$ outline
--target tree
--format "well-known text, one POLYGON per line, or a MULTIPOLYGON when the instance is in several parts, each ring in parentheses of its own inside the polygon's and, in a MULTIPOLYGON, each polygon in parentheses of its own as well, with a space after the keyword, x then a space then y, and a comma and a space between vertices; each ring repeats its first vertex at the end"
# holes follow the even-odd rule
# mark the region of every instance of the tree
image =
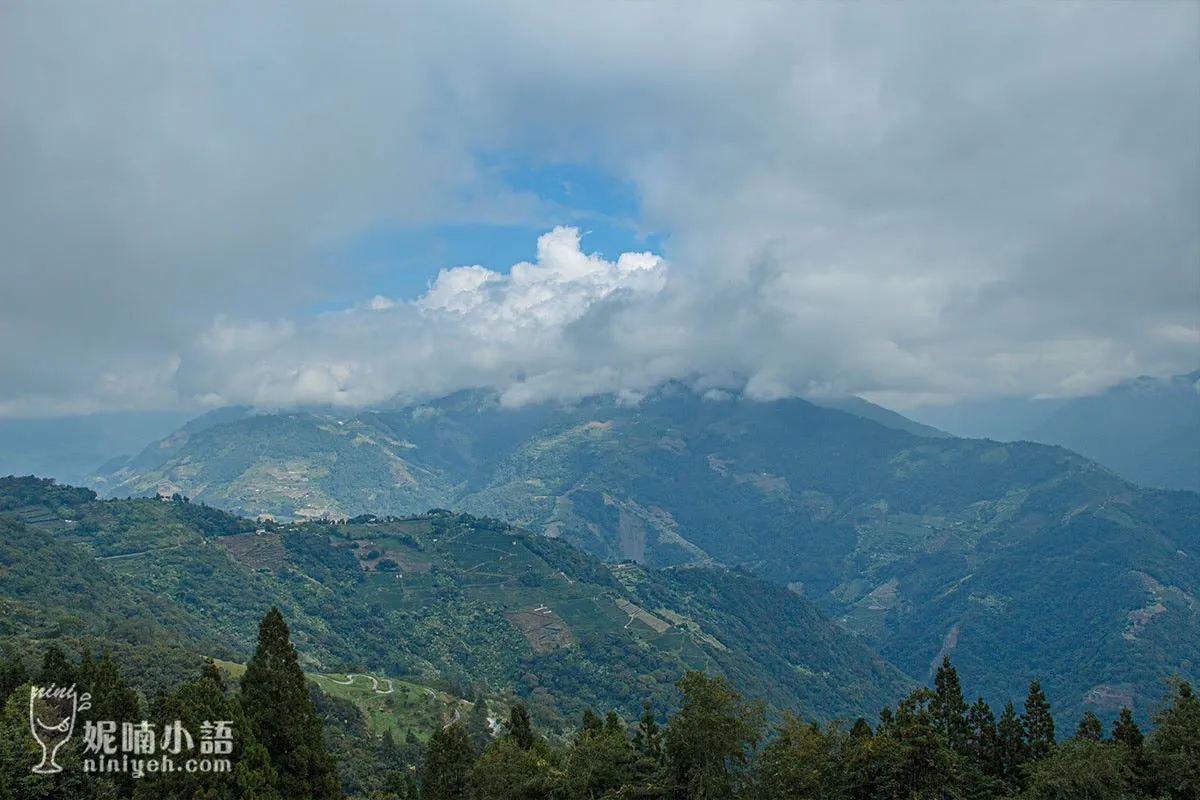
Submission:
POLYGON ((1053 749, 1046 756, 1030 765, 1027 791, 1024 796, 1033 800, 1130 800, 1141 795, 1134 792, 1131 771, 1118 750, 1098 741, 1074 738, 1053 749))
POLYGON ((249 726, 256 739, 264 745, 277 772, 278 789, 289 800, 322 800, 326 798, 340 798, 341 794, 335 763, 326 750, 323 735, 323 724, 311 699, 295 648, 290 642, 288 627, 278 609, 272 605, 260 624, 257 647, 241 681, 242 700, 249 726))
POLYGON ((508 736, 523 750, 529 750, 534 746, 535 736, 533 732, 531 719, 527 709, 522 703, 518 703, 511 708, 509 720, 505 724, 508 736))
POLYGON ((942 664, 938 667, 935 677, 935 694, 929 705, 934 727, 951 750, 962 751, 967 745, 967 723, 966 716, 968 709, 962 695, 960 682, 956 671, 947 657, 943 657, 942 664))
POLYGON ((423 800, 464 800, 470 797, 471 777, 475 759, 474 747, 466 729, 460 722, 437 730, 429 739, 420 779, 423 800))
POLYGON ((186 731, 202 731, 205 724, 220 721, 230 724, 230 753, 213 756, 229 758, 232 768, 229 772, 194 773, 181 770, 148 774, 138 781, 134 797, 140 800, 152 800, 158 798, 204 798, 208 800, 280 800, 277 784, 277 774, 271 763, 268 752, 251 731, 237 699, 226 695, 224 681, 213 661, 207 659, 199 675, 180 684, 157 708, 153 720, 157 730, 178 720, 186 731))
POLYGON ((656 722, 650 701, 646 700, 643 706, 643 712, 633 738, 633 744, 635 748, 643 757, 656 764, 662 762, 663 754, 662 738, 659 727, 656 722))
POLYGON ((1078 723, 1074 739, 1084 741, 1093 741, 1097 742, 1102 741, 1104 735, 1103 724, 1094 712, 1087 710, 1078 723))
POLYGON ((567 797, 590 800, 608 796, 622 787, 634 783, 633 769, 637 754, 626 737, 623 727, 615 712, 610 712, 603 723, 589 708, 585 713, 580 732, 567 756, 564 780, 567 797))
POLYGON ((998 752, 1001 777, 1011 786, 1018 786, 1020 782, 1020 768, 1028 759, 1028 752, 1024 732, 1011 700, 1006 703, 997 725, 998 752))
POLYGON ((586 739, 599 734, 603 732, 604 727, 604 723, 594 712, 590 707, 584 710, 582 717, 580 730, 576 738, 576 742, 580 742, 586 739))
POLYGON ((520 747, 515 737, 509 736, 493 741, 475 765, 472 781, 476 798, 491 800, 547 800, 554 795, 558 776, 552 769, 551 754, 543 742, 537 741, 528 749, 520 747))
POLYGON ((1113 722, 1112 735, 1113 741, 1123 744, 1133 750, 1140 750, 1144 743, 1144 735, 1133 718, 1131 710, 1127 707, 1121 707, 1118 718, 1113 722))
POLYGON ((59 646, 52 644, 45 652, 41 668, 37 676, 37 685, 44 686, 54 684, 60 687, 69 687, 78 682, 78 674, 75 668, 65 655, 59 646))
POLYGON ((967 721, 967 754, 978 772, 989 777, 1000 778, 1003 773, 999 739, 994 714, 982 697, 978 697, 968 712, 967 721))
POLYGON ((1030 684, 1021 719, 1021 723, 1024 730, 1030 758, 1035 760, 1048 755, 1055 743, 1054 721, 1050 713, 1050 704, 1047 700, 1038 680, 1034 679, 1030 684))
POLYGON ((8 697, 15 689, 28 681, 30 677, 24 663, 17 654, 7 653, 0 661, 0 708, 2 708, 8 697))
POLYGON ((942 796, 960 782, 957 760, 954 753, 947 748, 935 725, 931 706, 936 697, 935 693, 925 687, 916 690, 898 704, 895 717, 887 735, 900 743, 900 761, 897 776, 903 794, 915 797, 942 796))
POLYGON ((746 702, 724 677, 709 677, 702 672, 688 671, 676 684, 684 696, 683 706, 669 724, 666 735, 668 796, 682 800, 714 800, 733 797, 737 788, 743 781, 743 773, 750 760, 750 754, 761 737, 764 713, 761 704, 746 702))
POLYGON ((835 728, 823 730, 815 723, 806 723, 787 713, 782 724, 776 730, 776 735, 764 748, 758 759, 756 796, 764 800, 791 800, 795 798, 816 798, 835 789, 841 778, 841 766, 838 752, 844 735, 835 728))
POLYGON ((482 754, 492 739, 491 726, 488 717, 486 702, 481 694, 477 693, 474 700, 474 704, 467 720, 467 730, 472 742, 474 750, 477 755, 482 754))
POLYGON ((1151 748, 1154 771, 1157 775, 1159 785, 1164 793, 1174 800, 1200 797, 1200 701, 1188 681, 1175 681, 1173 694, 1169 696, 1162 709, 1152 716, 1158 728, 1152 733, 1151 748))
POLYGON ((850 738, 855 739, 869 738, 874 736, 870 726, 863 717, 859 716, 855 721, 850 730, 849 734, 850 738))

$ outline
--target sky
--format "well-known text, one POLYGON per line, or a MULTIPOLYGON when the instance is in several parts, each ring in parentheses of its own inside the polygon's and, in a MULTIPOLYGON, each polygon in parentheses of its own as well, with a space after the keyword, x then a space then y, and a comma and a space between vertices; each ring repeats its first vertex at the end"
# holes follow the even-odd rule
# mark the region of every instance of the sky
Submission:
POLYGON ((8 3, 0 14, 0 417, 49 416, 120 410, 331 404, 350 408, 491 386, 510 404, 615 391, 632 398, 671 378, 760 398, 855 393, 900 410, 966 399, 1089 394, 1127 377, 1191 372, 1200 362, 1200 4, 1188 2, 1089 3, 575 2, 134 3, 8 3))

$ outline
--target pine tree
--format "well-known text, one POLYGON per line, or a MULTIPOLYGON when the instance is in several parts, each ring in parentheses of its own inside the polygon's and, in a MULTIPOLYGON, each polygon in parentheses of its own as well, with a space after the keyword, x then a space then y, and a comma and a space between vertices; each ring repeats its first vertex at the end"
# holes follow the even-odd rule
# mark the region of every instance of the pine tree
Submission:
POLYGON ((650 701, 646 700, 643 706, 643 712, 633 739, 634 747, 643 757, 656 764, 661 763, 663 756, 663 752, 660 729, 655 720, 650 701))
POLYGON ((137 693, 123 679, 106 650, 99 661, 93 661, 89 652, 85 652, 78 674, 81 692, 85 691, 90 693, 92 707, 88 715, 94 719, 122 722, 140 722, 142 718, 140 711, 140 705, 137 693))
POLYGON ((527 709, 523 704, 518 703, 511 708, 510 717, 506 724, 508 736, 514 740, 518 747, 524 750, 528 750, 532 748, 536 739, 532 729, 532 723, 527 709))
POLYGON ((1200 797, 1200 701, 1189 682, 1175 680, 1172 694, 1159 712, 1152 716, 1158 727, 1152 735, 1153 770, 1162 786, 1173 800, 1200 797))
POLYGON ((1087 710, 1078 723, 1074 738, 1078 740, 1087 741, 1102 741, 1104 735, 1103 724, 1093 711, 1087 710))
POLYGON ((290 800, 321 800, 341 797, 335 763, 326 750, 323 735, 323 725, 312 700, 283 616, 273 605, 260 623, 257 647, 242 679, 242 700, 248 722, 257 740, 264 745, 276 770, 279 792, 290 800))
POLYGON ((956 670, 950 663, 948 657, 943 657, 942 663, 937 670, 935 678, 935 694, 930 707, 934 726, 951 750, 960 751, 966 746, 967 736, 967 726, 966 715, 968 708, 962 696, 960 682, 956 670))
POLYGON ((594 712, 590 707, 585 709, 582 716, 581 727, 576 739, 577 742, 581 742, 586 739, 599 734, 604 730, 604 723, 594 712))
POLYGON ((1020 784, 1020 768, 1028 759, 1028 749, 1021 723, 1011 700, 1006 705, 997 724, 998 753, 1001 777, 1012 787, 1020 784))
POLYGON ((1021 720, 1028 746, 1030 758, 1036 760, 1049 754, 1055 743, 1054 721, 1050 713, 1050 704, 1047 700, 1038 680, 1034 679, 1030 685, 1021 720))
POLYGON ((78 675, 76 669, 67 658, 58 645, 51 645, 45 653, 36 683, 42 686, 53 684, 60 687, 69 687, 78 682, 78 675))
POLYGON ((465 800, 470 797, 472 768, 475 762, 474 748, 466 729, 460 722, 437 730, 429 739, 420 779, 422 800, 465 800))
POLYGON ((1118 719, 1114 721, 1112 729, 1112 737, 1113 741, 1123 744, 1134 750, 1139 750, 1143 747, 1144 735, 1133 718, 1131 710, 1127 707, 1122 707, 1119 713, 1118 719))
POLYGON ((967 721, 967 750, 973 763, 982 774, 997 778, 1002 776, 1003 767, 1000 755, 1000 744, 994 714, 982 697, 978 697, 968 712, 967 721))
POLYGON ((849 735, 851 739, 867 739, 872 738, 873 734, 870 726, 863 717, 859 716, 855 721, 850 730, 849 735))

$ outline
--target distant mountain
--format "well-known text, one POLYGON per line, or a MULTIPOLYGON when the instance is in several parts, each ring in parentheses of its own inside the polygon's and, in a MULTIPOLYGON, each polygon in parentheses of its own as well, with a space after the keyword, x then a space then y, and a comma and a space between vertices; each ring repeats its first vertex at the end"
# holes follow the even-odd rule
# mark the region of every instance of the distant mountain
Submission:
POLYGON ((954 435, 935 427, 917 422, 905 416, 856 396, 834 398, 807 398, 815 405, 843 411, 897 430, 902 430, 920 436, 935 438, 949 438, 954 435))
POLYGON ((147 442, 167 435, 183 424, 192 415, 181 412, 115 412, 44 419, 0 418, 0 475, 38 475, 52 477, 64 482, 78 483, 105 461, 140 451, 147 442))
POLYGON ((963 438, 989 439, 1004 442, 1028 440, 1030 432, 1045 420, 1068 404, 1070 400, 1058 398, 1035 398, 1014 396, 979 400, 964 400, 946 406, 925 406, 906 412, 909 418, 963 438))
POLYGON ((1200 375, 1199 371, 1167 379, 1141 378, 1124 382, 1098 395, 1074 399, 1027 432, 1030 440, 1061 445, 1098 461, 1134 483, 1149 487, 1200 491, 1200 375))
POLYGON ((158 467, 97 476, 109 495, 174 491, 242 513, 294 518, 412 513, 435 506, 506 519, 612 561, 632 560, 651 567, 718 563, 748 569, 807 598, 910 675, 923 679, 943 653, 951 654, 965 682, 992 698, 1020 696, 1029 677, 1040 676, 1067 719, 1092 706, 1107 713, 1124 702, 1146 710, 1159 698, 1163 670, 1196 676, 1200 652, 1200 495, 1141 490, 1091 461, 1057 446, 923 437, 802 401, 703 400, 685 389, 671 386, 636 407, 599 397, 568 406, 544 405, 506 411, 487 393, 465 393, 419 407, 345 417, 302 413, 253 416, 198 432, 158 467))
POLYGON ((195 503, 144 499, 97 502, 91 493, 27 479, 0 479, 0 563, 17 567, 0 570, 0 640, 63 638, 128 647, 148 642, 139 631, 151 626, 173 645, 243 663, 253 649, 254 620, 273 604, 285 611, 309 672, 373 672, 465 686, 478 683, 524 696, 535 710, 573 729, 582 707, 617 708, 633 720, 647 697, 665 708, 676 680, 689 668, 722 673, 775 707, 827 718, 873 713, 915 684, 793 592, 746 573, 716 568, 650 569, 633 564, 608 565, 568 545, 489 519, 438 511, 402 519, 365 516, 338 524, 261 525, 195 503))

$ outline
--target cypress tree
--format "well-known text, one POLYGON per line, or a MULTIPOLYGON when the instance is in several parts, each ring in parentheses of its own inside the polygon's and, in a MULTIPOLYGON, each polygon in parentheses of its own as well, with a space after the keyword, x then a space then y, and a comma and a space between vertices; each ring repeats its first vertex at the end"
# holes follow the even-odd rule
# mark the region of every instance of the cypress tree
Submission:
POLYGON ((1050 704, 1047 700, 1038 680, 1034 679, 1030 685, 1024 708, 1025 710, 1021 717, 1021 724, 1024 729, 1030 757, 1035 760, 1047 756, 1055 744, 1054 720, 1050 713, 1050 704))
POLYGON ((1093 711, 1087 710, 1078 723, 1074 738, 1078 740, 1100 742, 1103 738, 1103 724, 1093 711))
POLYGON ((956 670, 950 663, 948 657, 943 657, 943 661, 937 670, 935 678, 935 693, 930 705, 934 726, 951 750, 960 751, 965 748, 967 737, 967 728, 966 715, 968 708, 963 698, 959 679, 956 670))
POLYGON ((257 648, 242 679, 242 700, 247 720, 257 740, 264 745, 277 772, 277 784, 282 795, 290 800, 321 800, 341 797, 335 763, 326 750, 323 735, 323 725, 308 691, 305 678, 294 647, 290 642, 288 627, 278 609, 272 605, 260 624, 257 648))

